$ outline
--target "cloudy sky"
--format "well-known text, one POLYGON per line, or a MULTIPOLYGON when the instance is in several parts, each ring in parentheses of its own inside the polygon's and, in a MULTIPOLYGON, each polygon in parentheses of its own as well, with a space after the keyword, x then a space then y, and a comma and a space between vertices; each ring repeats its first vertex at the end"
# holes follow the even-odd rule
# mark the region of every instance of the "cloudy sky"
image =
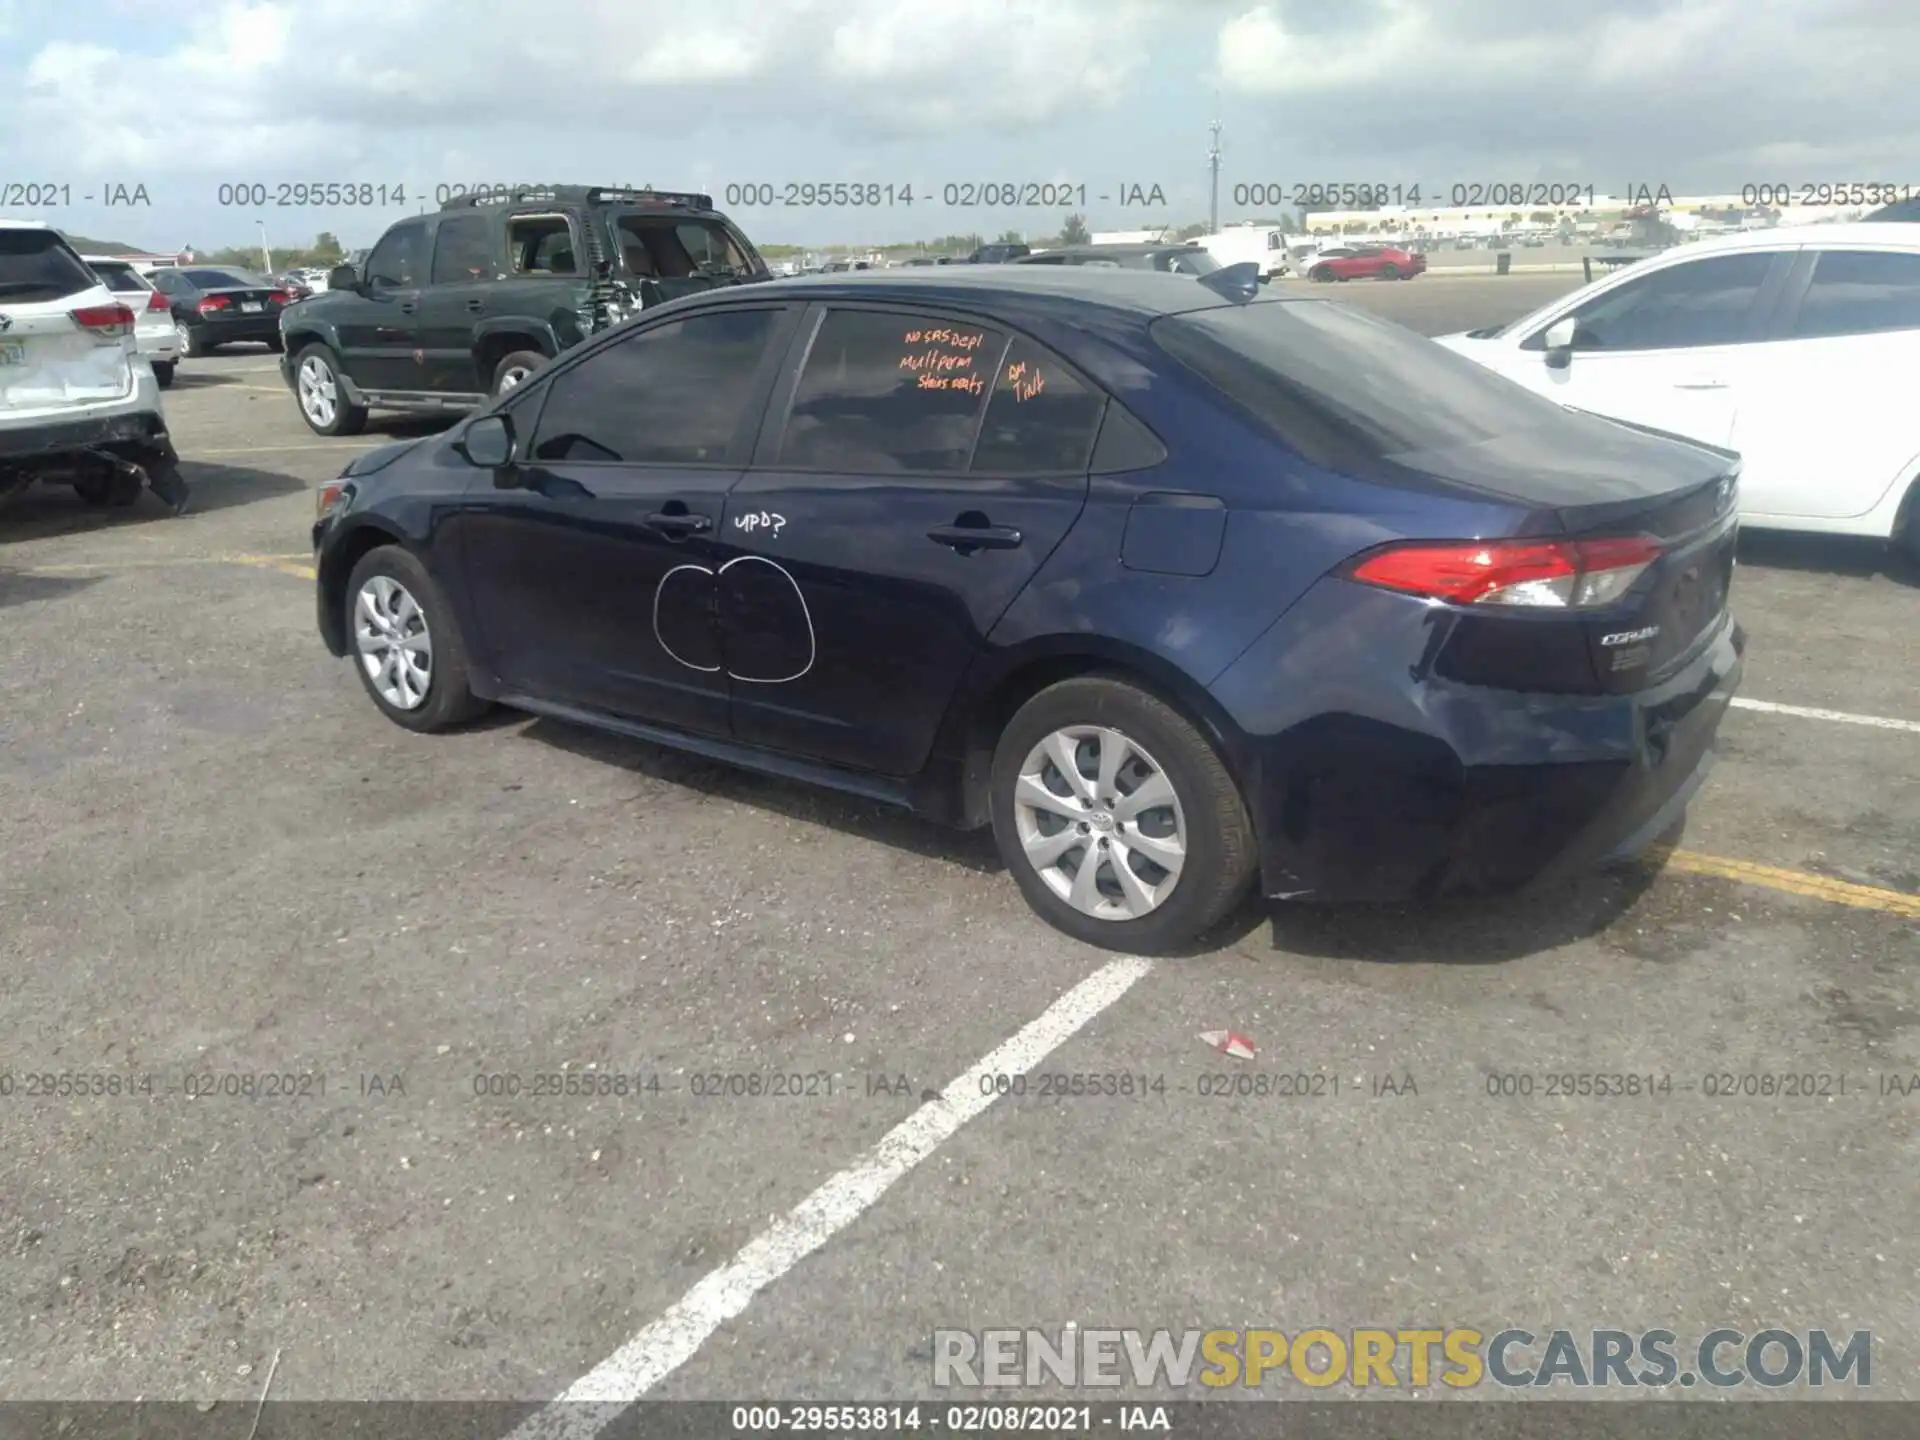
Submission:
POLYGON ((540 0, 221 0, 172 8, 141 0, 0 0, 0 214, 35 214, 83 234, 164 249, 255 242, 260 224, 275 243, 305 242, 323 228, 359 245, 448 186, 536 179, 710 189, 759 242, 900 241, 955 232, 1055 231, 1063 208, 962 208, 966 185, 1083 185, 1094 229, 1206 219, 1208 120, 1224 123, 1221 219, 1274 209, 1235 202, 1236 186, 1328 182, 1422 185, 1428 203, 1454 184, 1546 181, 1619 194, 1640 183, 1686 193, 1737 191, 1745 182, 1920 182, 1920 90, 1912 82, 1920 8, 1903 0, 1190 0, 540 0), (895 187, 895 199, 871 210, 724 204, 728 186, 855 181, 895 187), (370 205, 336 209, 280 203, 282 183, 384 186, 370 205), (144 187, 149 204, 106 207, 112 186, 144 187), (1123 204, 1135 185, 1165 205, 1123 204))

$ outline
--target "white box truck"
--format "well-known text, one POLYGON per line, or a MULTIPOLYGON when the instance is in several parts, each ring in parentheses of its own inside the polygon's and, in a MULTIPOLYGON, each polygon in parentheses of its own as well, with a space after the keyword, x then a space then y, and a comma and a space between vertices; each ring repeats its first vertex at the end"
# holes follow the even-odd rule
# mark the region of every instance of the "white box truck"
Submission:
POLYGON ((1224 266, 1253 262, 1258 264, 1263 280, 1286 276, 1291 270, 1286 233, 1276 226, 1234 225, 1200 239, 1199 244, 1224 266))

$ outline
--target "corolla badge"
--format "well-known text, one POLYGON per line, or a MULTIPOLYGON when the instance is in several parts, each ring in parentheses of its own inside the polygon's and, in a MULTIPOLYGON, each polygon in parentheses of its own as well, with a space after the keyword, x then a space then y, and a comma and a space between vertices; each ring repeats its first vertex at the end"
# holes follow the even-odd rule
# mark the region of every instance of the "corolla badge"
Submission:
POLYGON ((1625 645, 1653 638, 1659 634, 1660 626, 1652 625, 1640 629, 1603 635, 1600 640, 1600 646, 1610 648, 1625 645))
POLYGON ((724 673, 735 682, 782 685, 803 678, 816 662, 817 646, 809 609, 797 583, 781 564, 757 555, 743 555, 713 569, 692 562, 674 567, 661 578, 653 604, 653 629, 659 645, 676 663, 703 673, 724 673), (719 649, 712 622, 717 597, 719 613, 730 617, 725 652, 719 649))

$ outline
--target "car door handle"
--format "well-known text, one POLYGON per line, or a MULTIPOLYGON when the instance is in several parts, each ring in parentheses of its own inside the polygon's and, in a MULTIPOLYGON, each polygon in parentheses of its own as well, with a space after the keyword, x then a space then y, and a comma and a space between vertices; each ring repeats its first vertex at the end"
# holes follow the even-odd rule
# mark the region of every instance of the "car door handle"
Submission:
POLYGON ((466 303, 466 308, 469 312, 479 314, 485 309, 485 301, 478 299, 469 299, 466 303))
POLYGON ((412 301, 404 301, 398 306, 402 314, 412 314, 416 312, 417 308, 417 303, 412 301))
POLYGON ((656 512, 645 517, 645 523, 651 528, 671 536, 682 536, 704 532, 712 528, 710 517, 695 514, 656 512))
POLYGON ((1022 544, 1023 536, 1017 528, 998 526, 970 526, 954 524, 933 527, 926 533, 929 539, 963 552, 975 549, 1015 549, 1022 544))
POLYGON ((1694 377, 1676 383, 1675 388, 1683 390, 1701 391, 1708 390, 1719 390, 1727 388, 1726 381, 1711 377, 1694 377))

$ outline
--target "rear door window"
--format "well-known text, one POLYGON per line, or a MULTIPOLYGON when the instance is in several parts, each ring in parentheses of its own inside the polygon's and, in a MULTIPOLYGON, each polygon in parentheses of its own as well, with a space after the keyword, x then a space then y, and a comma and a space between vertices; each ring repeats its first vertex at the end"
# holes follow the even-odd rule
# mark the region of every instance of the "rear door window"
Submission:
POLYGON ((1024 337, 1015 337, 1000 364, 971 464, 973 473, 1013 475, 1083 472, 1087 469, 1108 397, 1080 380, 1059 359, 1024 337))
POLYGON ((455 214, 441 218, 437 229, 431 271, 431 283, 436 284, 466 283, 491 277, 493 269, 492 226, 488 216, 476 214, 455 214))
POLYGON ((1331 466, 1352 455, 1378 459, 1480 443, 1565 419, 1558 405, 1409 330, 1356 309, 1323 301, 1297 300, 1216 307, 1157 320, 1150 331, 1158 345, 1314 462, 1331 466))
POLYGON ((100 282, 58 234, 52 230, 0 228, 0 302, 29 303, 52 302, 90 289, 100 282))
POLYGON ((1006 334, 988 326, 908 313, 830 310, 817 330, 798 381, 774 463, 782 467, 864 474, 959 472, 967 468, 986 403, 1008 345, 1006 334))
POLYGON ((1806 339, 1920 329, 1920 253, 1892 251, 1826 250, 1819 253, 1810 286, 1801 301, 1793 329, 1793 338, 1806 339))

